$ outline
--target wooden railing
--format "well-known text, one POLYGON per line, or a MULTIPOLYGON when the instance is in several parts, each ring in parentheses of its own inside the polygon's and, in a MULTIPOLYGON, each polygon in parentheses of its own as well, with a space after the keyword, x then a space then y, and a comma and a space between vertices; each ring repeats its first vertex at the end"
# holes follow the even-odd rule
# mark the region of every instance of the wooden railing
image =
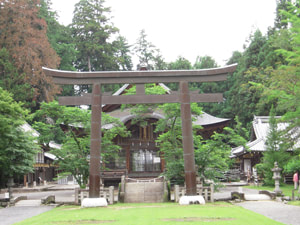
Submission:
MULTIPOLYGON (((113 204, 114 202, 114 186, 111 186, 107 188, 101 187, 100 190, 100 198, 105 198, 107 200, 108 204, 113 204)), ((81 204, 81 203, 84 198, 88 198, 89 194, 89 189, 85 189, 75 188, 75 204, 81 204)))
MULTIPOLYGON (((197 195, 199 195, 203 196, 206 202, 211 201, 209 202, 214 202, 214 185, 212 184, 209 186, 205 186, 197 185, 197 195)), ((175 185, 174 188, 174 192, 175 202, 179 202, 180 197, 185 195, 186 193, 185 187, 180 187, 179 185, 175 185)))

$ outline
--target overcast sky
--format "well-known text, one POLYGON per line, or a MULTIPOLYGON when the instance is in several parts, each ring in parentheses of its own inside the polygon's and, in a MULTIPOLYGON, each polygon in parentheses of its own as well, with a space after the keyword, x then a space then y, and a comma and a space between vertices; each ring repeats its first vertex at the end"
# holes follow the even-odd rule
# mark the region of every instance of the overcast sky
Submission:
MULTIPOLYGON (((120 29, 121 35, 126 37, 130 45, 134 44, 139 36, 140 30, 145 29, 149 41, 153 43, 161 52, 167 62, 175 61, 179 55, 187 58, 193 65, 198 55, 203 56, 208 55, 214 58, 222 67, 231 56, 233 51, 243 51, 243 46, 250 34, 259 28, 265 35, 269 26, 273 26, 276 8, 276 0, 168 0, 106 0, 106 6, 111 7, 111 11, 112 21, 116 27, 120 29)), ((59 13, 59 21, 65 25, 71 24, 74 5, 80 0, 52 0, 54 9, 59 13)))

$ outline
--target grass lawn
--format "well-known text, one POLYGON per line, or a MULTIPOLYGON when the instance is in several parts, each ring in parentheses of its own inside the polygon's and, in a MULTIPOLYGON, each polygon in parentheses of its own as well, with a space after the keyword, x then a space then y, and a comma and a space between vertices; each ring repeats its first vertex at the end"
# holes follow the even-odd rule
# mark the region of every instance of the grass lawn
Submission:
MULTIPOLYGON (((280 188, 283 193, 285 196, 289 196, 292 197, 292 191, 294 187, 294 185, 290 184, 283 184, 279 186, 281 187, 280 188)), ((274 191, 274 186, 242 186, 245 188, 253 189, 262 190, 274 191)), ((300 194, 298 194, 298 191, 295 191, 295 196, 299 195, 300 197, 300 194)))
POLYGON ((215 224, 246 225, 253 224, 257 225, 261 224, 265 225, 269 224, 271 225, 282 224, 261 215, 232 204, 224 202, 219 202, 217 203, 209 203, 205 205, 197 205, 181 206, 175 203, 132 204, 117 204, 104 208, 85 208, 83 209, 78 206, 65 206, 59 207, 19 223, 16 224, 21 225, 41 225, 66 225, 103 224, 114 224, 135 225, 133 224, 143 225, 154 224, 152 225, 165 224, 215 224))
POLYGON ((291 201, 287 204, 291 205, 300 206, 300 201, 291 201))

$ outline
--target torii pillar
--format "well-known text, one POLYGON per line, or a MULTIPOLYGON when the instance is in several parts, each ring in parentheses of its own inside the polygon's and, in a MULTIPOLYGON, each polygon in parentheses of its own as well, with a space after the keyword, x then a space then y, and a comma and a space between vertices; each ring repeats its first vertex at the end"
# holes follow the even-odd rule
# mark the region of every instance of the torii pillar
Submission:
POLYGON ((92 84, 93 88, 92 94, 85 94, 79 97, 60 97, 58 102, 62 105, 92 105, 91 134, 91 143, 89 189, 89 198, 98 198, 100 187, 100 160, 101 138, 101 120, 102 104, 119 104, 160 103, 181 103, 181 109, 182 129, 184 162, 186 189, 186 195, 191 196, 196 195, 196 176, 192 126, 191 111, 190 102, 219 102, 223 101, 223 95, 219 93, 213 94, 196 94, 189 91, 188 82, 214 82, 226 80, 228 73, 235 71, 237 64, 233 64, 222 68, 218 68, 197 70, 156 71, 117 71, 85 72, 63 71, 42 68, 46 75, 53 77, 54 84, 71 84, 75 85, 92 84), (120 96, 107 96, 101 94, 101 84, 125 84, 132 83, 137 85, 137 91, 136 95, 120 96), (144 84, 149 83, 167 83, 170 82, 179 83, 180 91, 169 95, 145 95, 145 89, 144 84))

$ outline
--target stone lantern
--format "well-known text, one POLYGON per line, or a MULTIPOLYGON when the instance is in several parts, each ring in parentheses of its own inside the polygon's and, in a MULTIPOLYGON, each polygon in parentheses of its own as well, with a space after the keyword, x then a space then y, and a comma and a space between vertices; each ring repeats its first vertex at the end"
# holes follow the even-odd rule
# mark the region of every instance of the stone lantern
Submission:
POLYGON ((282 170, 282 169, 278 167, 278 163, 276 162, 274 162, 274 168, 272 169, 273 175, 273 177, 272 177, 275 181, 275 187, 274 192, 277 194, 275 195, 280 195, 282 194, 282 190, 281 192, 279 185, 280 187, 280 182, 279 182, 281 177, 280 174, 280 173, 282 170))

